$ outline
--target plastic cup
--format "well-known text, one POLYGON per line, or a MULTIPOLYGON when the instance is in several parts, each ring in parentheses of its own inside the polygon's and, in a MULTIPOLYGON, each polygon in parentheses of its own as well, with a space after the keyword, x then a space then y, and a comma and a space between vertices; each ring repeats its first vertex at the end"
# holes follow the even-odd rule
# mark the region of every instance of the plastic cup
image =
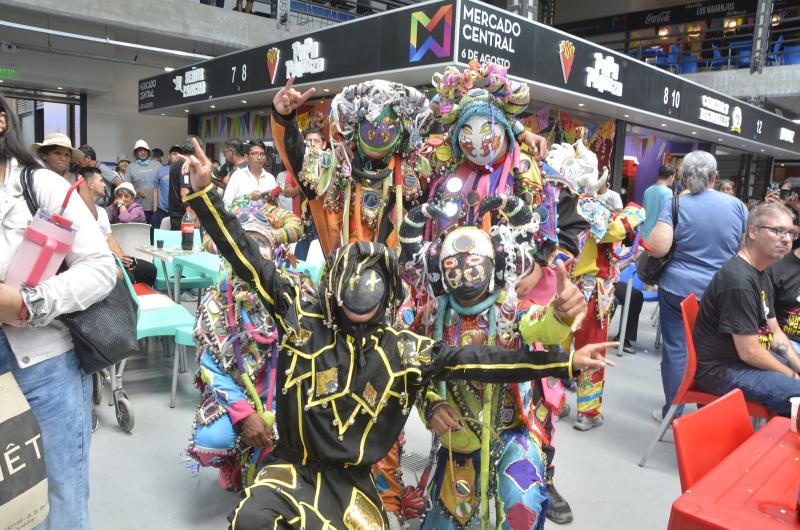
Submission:
POLYGON ((791 411, 791 429, 800 439, 800 429, 798 425, 799 418, 798 417, 798 410, 800 407, 800 397, 790 397, 791 411))
POLYGON ((164 240, 158 240, 156 243, 156 247, 159 249, 163 249, 164 245, 164 240))

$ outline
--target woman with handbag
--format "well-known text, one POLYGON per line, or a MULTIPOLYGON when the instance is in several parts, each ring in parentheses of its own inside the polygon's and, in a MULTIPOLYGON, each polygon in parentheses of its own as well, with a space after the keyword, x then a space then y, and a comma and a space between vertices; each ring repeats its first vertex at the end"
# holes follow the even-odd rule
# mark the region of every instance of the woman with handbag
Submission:
POLYGON ((690 193, 682 195, 676 205, 677 218, 673 219, 673 201, 664 201, 658 220, 647 241, 653 258, 662 258, 672 253, 668 263, 661 269, 658 277, 660 321, 663 341, 661 371, 665 400, 662 410, 653 410, 653 418, 660 423, 668 411, 683 378, 686 353, 686 345, 680 303, 687 296, 693 292, 699 299, 713 276, 738 250, 740 241, 745 229, 747 213, 742 202, 735 197, 714 190, 713 186, 718 173, 715 156, 703 151, 694 151, 685 156, 681 170, 690 193))
MULTIPOLYGON (((91 380, 80 368, 70 333, 65 325, 55 319, 61 315, 83 310, 105 297, 115 284, 114 261, 97 224, 81 198, 74 193, 62 215, 72 221, 75 232, 74 241, 66 253, 67 270, 42 280, 34 287, 15 288, 3 282, 0 287, 0 373, 12 373, 29 403, 42 431, 42 446, 49 486, 49 516, 39 528, 80 530, 89 528, 88 497, 88 460, 91 420, 91 380)), ((52 214, 58 212, 70 184, 50 170, 40 168, 23 144, 18 117, 0 95, 0 250, 0 278, 7 279, 10 264, 23 242, 25 231, 32 217, 22 192, 21 177, 26 167, 35 167, 32 191, 42 210, 52 214)))

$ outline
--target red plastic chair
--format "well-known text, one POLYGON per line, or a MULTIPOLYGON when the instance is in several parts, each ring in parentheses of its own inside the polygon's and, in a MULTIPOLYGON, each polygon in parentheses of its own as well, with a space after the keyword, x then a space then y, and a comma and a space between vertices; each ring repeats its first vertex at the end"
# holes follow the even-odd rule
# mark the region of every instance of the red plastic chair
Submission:
POLYGON ((673 430, 682 491, 689 489, 701 478, 753 434, 754 430, 750 420, 744 395, 740 389, 735 389, 687 416, 673 420, 673 430))
MULTIPOLYGON (((663 419, 656 437, 651 442, 639 463, 639 467, 644 467, 647 459, 655 446, 663 437, 678 409, 681 405, 692 404, 700 404, 704 405, 713 402, 718 396, 701 391, 696 387, 695 378, 697 366, 697 358, 693 338, 693 333, 699 306, 695 294, 690 294, 681 303, 681 309, 686 337, 687 353, 684 373, 682 382, 667 414, 663 419)), ((769 419, 771 415, 764 405, 745 401, 749 417, 769 419)))

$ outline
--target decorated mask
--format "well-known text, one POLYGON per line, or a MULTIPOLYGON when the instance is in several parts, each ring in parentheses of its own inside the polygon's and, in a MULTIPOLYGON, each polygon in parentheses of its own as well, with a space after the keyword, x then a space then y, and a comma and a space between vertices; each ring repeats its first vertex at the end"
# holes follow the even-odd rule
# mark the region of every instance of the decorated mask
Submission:
POLYGON ((474 164, 484 166, 492 164, 499 160, 507 154, 508 144, 504 125, 496 120, 492 120, 492 116, 476 115, 468 119, 460 129, 458 137, 458 144, 465 157, 474 164))
POLYGON ((386 294, 386 285, 383 273, 378 267, 371 267, 361 272, 360 276, 351 275, 346 282, 342 298, 344 307, 356 314, 362 315, 367 314, 374 310, 383 304, 386 294))
POLYGON ((481 229, 474 227, 460 227, 449 234, 443 242, 440 263, 444 287, 449 292, 459 301, 465 301, 472 300, 486 292, 491 284, 494 271, 494 249, 490 236, 481 229))
POLYGON ((365 117, 359 124, 358 129, 358 141, 361 149, 367 157, 374 159, 380 159, 393 150, 401 136, 402 130, 402 126, 392 112, 385 111, 380 114, 376 120, 372 121, 365 117))

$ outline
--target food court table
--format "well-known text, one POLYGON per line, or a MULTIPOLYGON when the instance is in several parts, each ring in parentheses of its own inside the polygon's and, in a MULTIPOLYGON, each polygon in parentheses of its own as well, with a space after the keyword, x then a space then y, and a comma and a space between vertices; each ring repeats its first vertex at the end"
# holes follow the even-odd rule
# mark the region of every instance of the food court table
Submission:
MULTIPOLYGON (((790 431, 790 419, 777 416, 756 432, 673 503, 669 524, 669 530, 729 529, 765 530, 776 529, 800 529, 796 516, 797 493, 800 488, 800 442, 796 434, 790 431)), ((713 443, 713 436, 709 436, 708 443, 713 443)))
POLYGON ((165 280, 168 296, 177 302, 180 302, 180 281, 183 268, 189 268, 206 275, 213 281, 217 280, 220 263, 220 258, 199 248, 184 250, 180 247, 164 247, 160 248, 154 245, 145 245, 136 248, 141 252, 157 258, 161 261, 161 265, 165 280), (173 263, 174 288, 170 288, 168 280, 169 276, 166 265, 167 261, 173 263))

